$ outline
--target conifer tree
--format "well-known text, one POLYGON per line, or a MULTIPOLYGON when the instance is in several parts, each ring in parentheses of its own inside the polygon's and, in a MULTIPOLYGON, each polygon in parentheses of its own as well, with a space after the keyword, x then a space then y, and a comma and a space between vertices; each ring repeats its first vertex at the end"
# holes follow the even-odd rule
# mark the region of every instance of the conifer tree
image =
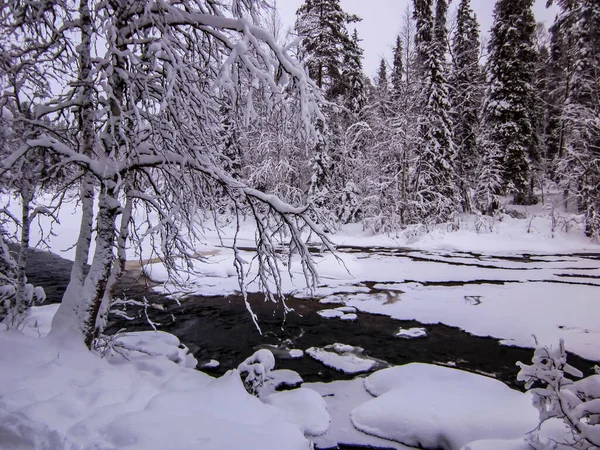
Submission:
POLYGON ((455 152, 452 136, 452 129, 448 88, 444 62, 447 39, 446 18, 447 4, 446 0, 437 0, 435 23, 432 11, 432 0, 414 0, 414 14, 417 32, 416 37, 418 59, 424 87, 421 94, 422 110, 419 120, 420 127, 418 141, 419 165, 415 182, 415 189, 422 219, 431 222, 443 222, 451 219, 457 210, 458 194, 455 183, 454 164, 455 152))
MULTIPOLYGON (((494 10, 494 22, 488 47, 489 57, 487 66, 488 76, 488 87, 484 112, 484 135, 483 148, 487 164, 493 164, 494 168, 484 168, 502 174, 502 188, 513 193, 515 204, 530 204, 535 202, 532 192, 531 156, 536 153, 533 123, 533 113, 534 97, 532 86, 535 68, 534 64, 535 58, 534 35, 536 26, 532 10, 533 0, 498 0, 494 10)), ((488 176, 480 177, 481 182, 487 185, 488 193, 498 194, 499 186, 493 186, 498 181, 488 176)))
POLYGON ((564 61, 572 62, 569 72, 568 84, 564 86, 565 101, 560 118, 561 146, 564 150, 564 154, 559 164, 561 173, 565 175, 563 181, 566 188, 575 195, 580 211, 585 214, 586 232, 589 236, 600 236, 600 78, 597 71, 600 66, 600 6, 596 0, 581 0, 577 2, 563 0, 558 2, 561 11, 553 29, 553 35, 562 34, 559 39, 566 44, 562 46, 564 61))
POLYGON ((301 58, 306 66, 310 77, 315 81, 317 85, 325 91, 329 99, 333 100, 344 91, 343 70, 344 56, 353 45, 352 40, 345 25, 361 20, 357 16, 346 13, 342 10, 339 0, 306 0, 304 4, 298 9, 295 30, 301 40, 300 46, 301 58))
POLYGON ((401 35, 397 35, 396 42, 393 51, 393 61, 391 77, 391 83, 394 97, 399 96, 402 90, 403 84, 403 74, 404 70, 403 61, 403 45, 401 35))
POLYGON ((344 62, 344 68, 342 73, 345 84, 343 95, 345 99, 346 106, 350 112, 355 114, 359 113, 365 104, 366 100, 366 96, 362 61, 363 53, 357 31, 355 28, 350 42, 344 54, 343 60, 344 62))
POLYGON ((450 81, 450 88, 454 134, 454 141, 457 147, 457 155, 456 170, 463 203, 463 210, 471 211, 471 200, 470 187, 475 185, 474 177, 478 162, 478 148, 479 117, 482 101, 483 79, 479 61, 480 42, 479 37, 479 25, 477 19, 470 6, 470 0, 461 0, 457 11, 456 28, 452 40, 452 67, 450 81))

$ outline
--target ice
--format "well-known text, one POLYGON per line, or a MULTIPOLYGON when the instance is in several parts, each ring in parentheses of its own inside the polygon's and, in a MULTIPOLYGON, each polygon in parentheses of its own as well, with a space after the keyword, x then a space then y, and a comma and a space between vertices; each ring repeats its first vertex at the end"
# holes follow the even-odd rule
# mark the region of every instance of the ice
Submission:
POLYGON ((417 327, 416 328, 412 328, 406 329, 400 328, 396 335, 398 337, 409 339, 412 338, 417 338, 426 337, 427 333, 425 328, 421 328, 417 327))
POLYGON ((216 360, 212 359, 206 363, 202 365, 202 368, 207 369, 216 369, 220 366, 220 362, 216 360))
POLYGON ((321 317, 326 318, 341 318, 344 314, 345 313, 336 309, 327 309, 325 310, 321 310, 317 312, 321 317))
POLYGON ((300 388, 291 391, 279 392, 270 395, 263 399, 264 402, 273 406, 282 411, 284 419, 299 426, 305 435, 315 436, 322 435, 329 429, 330 419, 325 400, 315 390, 304 388, 300 388))
POLYGON ((451 368, 416 363, 380 370, 365 379, 365 389, 378 398, 370 400, 354 409, 351 416, 353 424, 361 431, 408 445, 430 449, 457 450, 469 442, 484 439, 516 439, 538 426, 538 414, 531 404, 531 396, 511 389, 497 380, 451 368))
POLYGON ((373 370, 377 367, 381 367, 383 362, 368 357, 363 355, 364 349, 344 344, 337 343, 323 348, 312 347, 306 350, 306 353, 313 358, 321 362, 326 366, 347 374, 354 374, 366 372, 373 370))
POLYGON ((343 314, 340 318, 340 320, 345 321, 356 321, 358 317, 357 314, 353 313, 348 313, 350 314, 343 314))

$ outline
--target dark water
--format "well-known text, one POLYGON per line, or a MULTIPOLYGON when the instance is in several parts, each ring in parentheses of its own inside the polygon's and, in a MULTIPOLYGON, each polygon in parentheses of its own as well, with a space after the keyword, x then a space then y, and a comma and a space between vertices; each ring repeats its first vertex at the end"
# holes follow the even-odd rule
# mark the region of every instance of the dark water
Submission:
MULTIPOLYGON (((517 361, 530 362, 534 350, 500 345, 497 339, 474 336, 460 329, 440 324, 424 325, 414 321, 401 321, 380 315, 358 313, 358 321, 351 322, 323 318, 315 312, 335 305, 324 305, 315 300, 288 298, 287 305, 295 310, 284 315, 281 305, 265 301, 261 294, 250 294, 249 300, 258 319, 262 334, 255 327, 240 296, 213 297, 191 296, 178 303, 152 291, 151 283, 132 270, 124 275, 118 294, 139 300, 146 298, 150 304, 160 305, 161 309, 150 308, 146 311, 153 322, 160 324, 159 329, 176 334, 201 363, 213 359, 220 361, 220 367, 212 373, 220 374, 236 366, 263 344, 279 345, 288 340, 286 347, 304 349, 314 346, 320 347, 337 342, 362 347, 367 355, 395 365, 415 362, 451 364, 458 368, 492 376, 513 387, 521 388, 516 381, 517 361), (394 336, 399 328, 422 327, 427 330, 427 338, 403 339, 394 336)), ((33 251, 30 255, 29 281, 44 286, 47 294, 47 302, 59 302, 68 282, 71 262, 49 253, 33 251)), ((354 377, 329 369, 306 355, 300 359, 277 359, 277 368, 294 369, 308 382, 347 379, 354 377)), ((147 330, 151 329, 141 308, 131 308, 127 313, 137 318, 131 321, 112 317, 106 332, 114 333, 121 329, 134 330, 147 330)), ((571 354, 568 361, 587 374, 595 364, 571 354)), ((373 287, 371 283, 364 283, 365 287, 373 287)))

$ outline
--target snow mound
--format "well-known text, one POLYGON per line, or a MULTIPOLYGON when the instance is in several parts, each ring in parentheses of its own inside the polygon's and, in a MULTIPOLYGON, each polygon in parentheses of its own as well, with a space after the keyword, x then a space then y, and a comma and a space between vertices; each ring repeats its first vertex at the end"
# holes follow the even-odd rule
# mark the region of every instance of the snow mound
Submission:
POLYGON ((177 365, 165 358, 146 356, 148 364, 152 364, 153 370, 143 370, 135 364, 113 364, 88 351, 79 341, 61 342, 53 338, 32 339, 14 331, 0 333, 0 448, 13 450, 39 448, 92 450, 98 448, 131 450, 194 449, 213 450, 255 448, 274 450, 307 450, 310 445, 298 427, 282 419, 281 412, 247 393, 237 371, 231 371, 219 379, 214 379, 200 372, 177 365))
POLYGON ((360 347, 356 347, 349 345, 336 343, 323 348, 311 347, 305 351, 308 355, 324 364, 326 366, 343 373, 350 374, 354 374, 372 371, 387 366, 387 363, 364 355, 364 349, 360 347))
POLYGON ((365 387, 375 398, 354 409, 351 415, 352 422, 361 431, 411 446, 432 449, 457 450, 469 442, 484 439, 512 439, 520 437, 538 425, 538 414, 531 404, 531 396, 511 389, 499 381, 460 370, 425 364, 413 363, 379 371, 365 379, 365 387))
POLYGON ((161 331, 140 331, 119 334, 106 343, 105 351, 104 352, 111 362, 116 363, 121 363, 129 361, 143 361, 145 364, 148 360, 148 356, 165 358, 175 363, 191 369, 195 368, 198 362, 189 352, 188 348, 180 342, 178 338, 172 334, 161 331))
POLYGON ((344 446, 379 449, 389 449, 408 450, 403 445, 371 435, 366 434, 356 429, 351 422, 350 414, 353 409, 373 398, 365 389, 363 379, 357 377, 348 381, 342 381, 311 383, 304 385, 318 392, 327 404, 327 409, 331 417, 331 424, 327 433, 311 438, 317 448, 338 448, 344 446))
POLYGON ((300 388, 291 391, 279 392, 274 393, 263 399, 264 402, 273 406, 281 411, 284 419, 296 425, 303 431, 305 435, 316 436, 323 435, 329 430, 330 418, 325 400, 314 390, 305 388, 300 388))
POLYGON ((50 331, 52 320, 60 304, 47 304, 49 305, 33 306, 29 308, 28 314, 23 324, 22 331, 26 336, 33 337, 42 337, 47 335, 50 331))

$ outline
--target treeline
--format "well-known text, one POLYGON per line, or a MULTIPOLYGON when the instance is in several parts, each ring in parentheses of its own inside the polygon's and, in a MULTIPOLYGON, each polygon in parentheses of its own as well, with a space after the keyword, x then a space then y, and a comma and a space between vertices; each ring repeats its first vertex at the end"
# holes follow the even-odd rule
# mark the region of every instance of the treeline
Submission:
POLYGON ((339 0, 306 0, 298 10, 294 31, 300 42, 296 55, 329 102, 318 126, 321 132, 320 142, 308 145, 293 138, 284 114, 269 118, 258 110, 253 124, 242 124, 234 117, 241 104, 228 110, 226 127, 231 168, 256 187, 277 194, 292 202, 309 201, 321 212, 322 220, 337 224, 360 221, 378 231, 388 231, 412 224, 456 223, 460 212, 494 213, 498 209, 500 196, 511 195, 515 204, 534 204, 540 200, 534 193, 550 182, 563 189, 566 200, 584 214, 588 236, 597 236, 600 230, 600 4, 593 0, 556 0, 560 11, 549 31, 536 22, 532 11, 533 1, 497 0, 494 11, 494 21, 487 45, 483 45, 478 22, 468 0, 458 2, 456 16, 449 18, 448 0, 416 0, 398 21, 400 32, 395 42, 392 61, 382 61, 373 83, 363 73, 360 37, 347 29, 361 19, 342 10, 339 0))

